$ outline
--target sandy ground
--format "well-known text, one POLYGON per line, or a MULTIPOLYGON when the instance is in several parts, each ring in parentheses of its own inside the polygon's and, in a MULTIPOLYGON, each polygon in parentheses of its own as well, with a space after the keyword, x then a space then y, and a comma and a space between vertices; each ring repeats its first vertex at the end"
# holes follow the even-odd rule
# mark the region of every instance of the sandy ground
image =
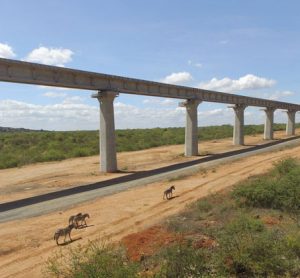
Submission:
MULTIPOLYGON (((287 156, 300 157, 300 146, 298 147, 244 158, 229 164, 220 165, 206 171, 202 171, 192 176, 182 179, 173 180, 171 184, 176 186, 175 198, 166 202, 162 198, 162 192, 170 185, 170 181, 163 181, 131 189, 114 195, 103 197, 67 210, 32 218, 4 223, 0 224, 0 237, 2 241, 0 247, 0 277, 42 277, 41 270, 44 266, 46 259, 55 251, 79 244, 85 244, 90 240, 108 237, 114 240, 119 240, 127 235, 141 230, 157 223, 164 218, 180 211, 189 203, 208 194, 224 189, 252 175, 260 174, 271 168, 274 162, 287 156), (89 227, 71 232, 73 239, 78 239, 66 246, 56 246, 53 236, 56 229, 67 226, 68 217, 79 212, 88 212, 91 217, 88 221, 89 227)), ((124 173, 103 175, 97 172, 99 168, 98 157, 93 157, 74 159, 59 162, 30 165, 25 167, 0 171, 0 187, 1 197, 0 202, 22 198, 77 185, 103 180, 137 171, 142 171, 189 160, 183 157, 183 146, 167 146, 149 150, 118 154, 119 167, 124 173)), ((225 139, 206 142, 202 142, 199 146, 202 153, 219 153, 233 149, 230 139, 225 139)), ((246 137, 246 145, 252 145, 263 143, 260 136, 246 137)), ((284 138, 284 132, 277 132, 275 138, 284 138)))

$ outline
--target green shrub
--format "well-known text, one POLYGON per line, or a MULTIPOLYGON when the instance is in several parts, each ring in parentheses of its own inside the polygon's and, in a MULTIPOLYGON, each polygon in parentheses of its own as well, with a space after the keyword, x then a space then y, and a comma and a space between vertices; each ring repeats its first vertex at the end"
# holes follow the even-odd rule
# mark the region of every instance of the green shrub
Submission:
POLYGON ((4 154, 0 159, 0 169, 6 168, 10 168, 19 166, 19 162, 18 159, 11 154, 4 154))
POLYGON ((210 268, 207 264, 208 259, 206 257, 207 255, 204 250, 200 249, 194 249, 191 245, 185 244, 177 244, 163 250, 159 257, 161 264, 161 268, 156 277, 176 278, 195 277, 209 277, 207 276, 210 272, 210 268))
POLYGON ((208 212, 212 210, 213 209, 213 205, 211 203, 208 199, 202 199, 200 200, 195 203, 196 207, 199 212, 208 212))
POLYGON ((65 278, 70 277, 79 278, 83 278, 87 277, 92 278, 109 278, 107 277, 116 278, 132 278, 137 277, 138 269, 137 265, 131 262, 129 262, 124 251, 121 247, 117 247, 110 244, 96 243, 91 243, 85 247, 80 246, 74 249, 70 249, 68 253, 59 253, 47 261, 46 269, 44 270, 45 274, 51 277, 60 277, 65 278))
POLYGON ((296 254, 299 259, 300 259, 300 231, 296 232, 298 233, 292 233, 288 235, 286 241, 287 239, 287 244, 289 249, 296 254))
POLYGON ((298 164, 296 160, 297 159, 291 158, 286 158, 288 159, 281 160, 278 162, 274 164, 274 168, 272 172, 275 176, 277 176, 281 177, 287 174, 300 166, 298 164))
POLYGON ((237 187, 233 192, 233 195, 239 204, 243 206, 253 207, 270 208, 274 208, 274 203, 278 194, 277 190, 277 181, 272 180, 265 177, 257 177, 259 178, 252 179, 242 185, 237 187))
MULTIPOLYGON (((71 131, 65 132, 37 131, 35 132, 27 131, 25 132, 0 132, 0 169, 20 166, 36 162, 59 160, 73 157, 95 155, 99 154, 99 131, 71 131), (5 159, 6 155, 14 157, 12 159, 5 159)), ((144 129, 116 130, 116 143, 118 152, 140 150, 165 145, 183 144, 185 140, 185 128, 162 128, 144 129)), ((198 127, 198 136, 199 140, 209 140, 232 137, 233 127, 230 125, 198 127)), ((263 129, 263 125, 250 125, 245 127, 245 134, 253 134, 262 133, 263 129)), ((284 129, 283 125, 274 125, 274 129, 284 129)))
POLYGON ((233 275, 237 277, 289 277, 300 273, 300 262, 294 252, 290 252, 289 247, 285 238, 280 232, 272 230, 265 229, 263 223, 246 215, 242 215, 225 226, 224 230, 219 237, 219 241, 220 247, 217 255, 218 259, 218 268, 220 272, 229 275, 233 275))
POLYGON ((299 223, 300 213, 300 167, 294 159, 287 159, 276 164, 274 168, 269 175, 258 177, 251 179, 241 186, 238 186, 233 192, 233 196, 241 206, 264 208, 272 208, 288 212, 299 223))
POLYGON ((298 195, 300 175, 299 166, 289 160, 275 165, 274 169, 264 176, 255 177, 249 180, 243 185, 235 189, 232 198, 230 193, 224 193, 211 195, 188 206, 185 211, 168 219, 165 224, 170 231, 181 233, 181 240, 170 247, 164 247, 155 255, 145 257, 142 262, 136 264, 128 261, 123 248, 114 248, 110 245, 91 244, 87 247, 81 247, 73 249, 66 255, 59 254, 48 260, 47 269, 47 274, 53 277, 170 277, 216 277, 298 277, 300 273, 300 238, 299 227, 284 213, 280 212, 281 218, 278 223, 266 226, 261 219, 252 215, 280 215, 273 208, 287 211, 297 208, 299 201, 298 195), (236 202, 244 207, 237 206, 236 202), (206 242, 201 240, 207 238, 206 242))
POLYGON ((198 228, 196 224, 193 220, 193 218, 186 218, 185 216, 181 215, 179 216, 175 216, 168 219, 166 223, 167 229, 171 232, 173 232, 181 234, 188 233, 193 233, 198 228))
POLYGON ((299 223, 300 217, 300 169, 298 168, 291 171, 283 178, 282 179, 280 184, 279 191, 280 192, 279 197, 277 201, 277 208, 283 210, 287 212, 299 223))

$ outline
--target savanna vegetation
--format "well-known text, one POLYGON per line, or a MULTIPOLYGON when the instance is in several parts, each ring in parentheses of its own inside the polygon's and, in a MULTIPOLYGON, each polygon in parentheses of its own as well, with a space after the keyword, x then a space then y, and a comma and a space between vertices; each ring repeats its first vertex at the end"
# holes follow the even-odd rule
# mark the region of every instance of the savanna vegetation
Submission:
POLYGON ((73 249, 57 254, 48 260, 45 272, 50 277, 171 277, 178 278, 195 277, 300 277, 300 230, 299 226, 300 204, 300 162, 290 158, 275 164, 273 169, 265 175, 251 177, 237 185, 230 191, 217 194, 201 199, 187 207, 185 211, 166 220, 162 224, 169 233, 178 235, 179 240, 157 250, 157 252, 136 262, 131 261, 126 254, 126 248, 109 244, 94 242, 87 246, 73 249))
MULTIPOLYGON (((59 132, 44 131, 36 132, 22 132, 0 132, 0 169, 16 167, 37 162, 56 161, 74 157, 81 157, 99 154, 99 136, 98 131, 81 131, 59 132)), ((152 129, 142 129, 116 130, 117 152, 141 150, 164 145, 184 144, 184 128, 154 128, 152 129)), ((200 127, 198 134, 199 140, 208 140, 232 137, 233 127, 229 125, 218 126, 200 127)), ((263 133, 263 125, 249 125, 245 127, 245 135, 263 133)), ((285 124, 275 124, 274 130, 281 130, 285 129, 285 124)))

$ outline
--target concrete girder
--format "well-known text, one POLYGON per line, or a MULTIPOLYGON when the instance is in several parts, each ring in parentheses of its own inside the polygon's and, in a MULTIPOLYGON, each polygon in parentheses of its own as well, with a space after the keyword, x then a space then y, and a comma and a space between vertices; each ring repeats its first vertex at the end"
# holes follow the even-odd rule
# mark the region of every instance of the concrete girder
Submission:
POLYGON ((121 93, 183 99, 196 99, 202 101, 230 104, 244 104, 248 106, 267 107, 274 107, 277 109, 293 110, 300 111, 300 105, 270 100, 232 94, 182 86, 167 84, 156 82, 124 77, 65 68, 13 60, 0 58, 0 81, 41 85, 100 91, 116 91, 121 93))

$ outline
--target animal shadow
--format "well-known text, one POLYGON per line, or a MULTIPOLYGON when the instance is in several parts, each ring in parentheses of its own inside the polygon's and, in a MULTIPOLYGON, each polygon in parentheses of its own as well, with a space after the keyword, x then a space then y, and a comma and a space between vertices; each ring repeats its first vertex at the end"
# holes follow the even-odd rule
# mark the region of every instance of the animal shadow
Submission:
POLYGON ((58 246, 66 246, 74 242, 82 239, 82 237, 77 237, 79 238, 75 238, 69 241, 63 242, 64 243, 59 243, 58 246))
POLYGON ((178 195, 170 197, 167 199, 170 200, 180 197, 181 196, 178 195))
POLYGON ((95 226, 96 225, 80 225, 75 229, 82 229, 95 226))

